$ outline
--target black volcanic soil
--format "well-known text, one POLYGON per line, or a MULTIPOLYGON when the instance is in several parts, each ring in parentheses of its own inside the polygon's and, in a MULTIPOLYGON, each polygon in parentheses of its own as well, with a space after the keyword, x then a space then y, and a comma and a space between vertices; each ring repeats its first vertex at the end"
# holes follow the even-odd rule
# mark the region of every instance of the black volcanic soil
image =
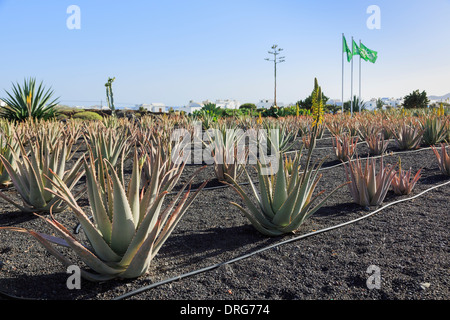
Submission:
MULTIPOLYGON (((81 289, 69 290, 66 286, 68 275, 64 267, 29 235, 10 231, 0 231, 0 299, 6 300, 16 298, 55 300, 108 300, 113 299, 154 300, 228 300, 232 301, 253 300, 444 300, 450 299, 449 257, 449 204, 450 184, 433 190, 415 199, 390 206, 367 218, 346 226, 300 239, 296 237, 356 219, 372 212, 377 208, 366 209, 354 204, 346 186, 334 194, 319 211, 303 224, 297 233, 271 238, 259 233, 230 201, 242 202, 237 193, 228 187, 202 191, 153 261, 149 274, 134 280, 117 280, 101 283, 92 283, 82 279, 81 289), (371 275, 367 271, 371 265, 379 268, 381 279, 380 288, 369 289, 366 282, 371 275), (275 244, 279 245, 233 262, 217 265, 248 254, 275 244), (202 272, 194 272, 211 266, 215 266, 202 272), (163 284, 157 283, 168 279, 173 279, 163 284), (144 288, 138 293, 133 291, 144 288), (281 244, 285 240, 293 241, 281 244), (147 288, 152 283, 155 287, 147 288)), ((390 190, 383 205, 415 195, 429 188, 450 181, 449 177, 441 175, 433 152, 429 149, 416 152, 408 152, 384 157, 385 163, 396 163, 400 155, 403 168, 423 169, 421 178, 410 196, 397 196, 390 190)), ((13 226, 27 228, 45 233, 52 232, 43 220, 31 214, 23 213, 1 199, 0 226, 13 226)), ((317 191, 329 191, 346 181, 342 165, 329 169, 324 169, 317 191)), ((323 168, 339 164, 332 152, 330 139, 318 141, 313 158, 329 157, 323 168)), ((210 180, 208 187, 220 186, 210 165, 195 179, 194 188, 203 180, 210 180)), ((56 219, 69 229, 75 229, 77 222, 70 210, 55 215, 56 219)), ((199 167, 192 165, 185 168, 183 180, 199 167)), ((367 149, 362 143, 357 150, 361 156, 366 155, 367 149)), ((13 188, 2 192, 12 197, 17 197, 13 188)), ((77 261, 75 255, 61 247, 62 252, 77 261)), ((87 199, 84 195, 79 203, 87 209, 87 199)), ((398 151, 392 143, 390 151, 398 151)), ((82 229, 76 236, 83 237, 82 229)), ((83 179, 78 187, 82 187, 83 179)))

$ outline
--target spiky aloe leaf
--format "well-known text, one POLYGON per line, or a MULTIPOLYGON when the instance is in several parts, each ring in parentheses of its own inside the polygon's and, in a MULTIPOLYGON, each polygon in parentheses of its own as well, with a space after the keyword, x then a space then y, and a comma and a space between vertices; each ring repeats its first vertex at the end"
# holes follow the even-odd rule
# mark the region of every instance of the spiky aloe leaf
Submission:
POLYGON ((113 183, 113 192, 108 196, 113 198, 113 212, 112 225, 111 248, 120 255, 123 255, 126 251, 130 242, 134 235, 136 228, 136 224, 134 223, 133 214, 124 189, 115 170, 111 163, 105 160, 110 169, 113 183))

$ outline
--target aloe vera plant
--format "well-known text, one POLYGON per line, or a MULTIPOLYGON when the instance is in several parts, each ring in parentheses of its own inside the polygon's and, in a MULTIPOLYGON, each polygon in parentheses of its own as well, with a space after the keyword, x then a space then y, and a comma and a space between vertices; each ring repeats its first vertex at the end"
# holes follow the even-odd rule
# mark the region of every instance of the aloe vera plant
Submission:
POLYGON ((429 146, 437 144, 441 142, 446 138, 448 129, 446 123, 445 119, 439 117, 435 117, 431 116, 426 118, 421 124, 423 133, 423 142, 429 146))
POLYGON ((357 147, 358 139, 360 138, 356 137, 349 137, 349 135, 345 133, 334 137, 332 141, 333 141, 333 148, 335 152, 337 158, 342 161, 348 161, 352 158, 356 151, 357 147))
POLYGON ((432 146, 431 147, 436 157, 441 172, 445 175, 446 175, 450 176, 450 156, 447 152, 446 149, 446 145, 442 143, 441 146, 441 153, 440 155, 436 147, 432 146))
MULTIPOLYGON (((127 186, 123 178, 123 174, 107 160, 100 157, 95 160, 91 157, 84 161, 87 188, 90 207, 92 214, 92 221, 79 205, 69 189, 60 178, 53 182, 56 191, 48 190, 68 204, 78 219, 89 241, 89 245, 82 243, 52 216, 49 218, 43 217, 57 233, 61 238, 50 237, 29 230, 14 228, 3 228, 27 233, 32 235, 66 266, 74 263, 56 249, 53 244, 61 244, 71 248, 91 270, 82 270, 82 277, 91 281, 104 281, 116 278, 137 278, 147 272, 153 259, 172 232, 182 217, 207 182, 204 182, 192 196, 189 188, 185 190, 202 167, 197 171, 163 210, 163 203, 168 192, 166 187, 177 181, 181 174, 181 170, 167 182, 160 173, 162 163, 156 163, 153 168, 151 185, 141 188, 142 183, 140 178, 142 165, 136 150, 134 151, 132 175, 127 186), (103 162, 100 166, 95 161, 103 162), (101 167, 101 172, 96 170, 101 167)), ((141 158, 146 156, 141 154, 141 158)))
POLYGON ((315 170, 312 168, 306 168, 304 172, 300 172, 300 163, 301 153, 297 153, 294 159, 289 161, 285 159, 280 151, 278 161, 279 167, 270 176, 262 172, 263 165, 259 160, 257 166, 259 185, 259 193, 246 170, 247 177, 256 200, 256 204, 249 198, 245 190, 234 180, 230 178, 233 187, 243 200, 248 209, 245 209, 240 205, 232 201, 231 204, 237 207, 249 220, 258 231, 265 235, 272 236, 276 236, 297 231, 304 221, 322 207, 325 202, 340 186, 333 191, 317 204, 313 207, 314 201, 324 192, 321 192, 313 197, 313 193, 320 179, 319 169, 323 161, 319 164, 315 170))
MULTIPOLYGON (((75 162, 70 170, 66 170, 66 163, 67 155, 70 151, 64 137, 52 143, 44 137, 40 139, 36 136, 27 139, 30 145, 30 151, 28 152, 19 138, 16 139, 19 144, 20 156, 12 152, 14 162, 10 161, 4 156, 0 154, 0 159, 11 179, 14 186, 22 199, 23 205, 19 204, 0 192, 1 197, 24 212, 41 212, 48 213, 52 210, 55 212, 61 212, 68 206, 51 192, 53 189, 52 182, 60 180, 67 184, 69 189, 73 189, 81 177, 83 173, 81 166, 81 158, 75 162)), ((80 195, 83 190, 81 190, 76 197, 80 195)))
POLYGON ((395 130, 393 130, 393 136, 397 143, 398 147, 402 150, 409 150, 416 149, 420 146, 421 140, 422 142, 423 130, 419 126, 413 123, 408 123, 404 122, 395 130))
POLYGON ((127 156, 129 149, 129 138, 125 129, 115 128, 103 128, 102 127, 100 131, 98 128, 88 127, 87 130, 87 134, 85 137, 88 145, 91 146, 94 158, 98 158, 100 157, 106 159, 114 166, 116 166, 121 156, 127 156))
MULTIPOLYGON (((17 168, 16 164, 16 160, 19 156, 19 144, 17 140, 12 131, 16 129, 13 129, 13 124, 7 123, 1 123, 0 140, 0 154, 9 162, 11 166, 14 170, 17 168)), ((0 185, 8 186, 11 182, 11 179, 5 167, 0 160, 0 185)), ((19 133, 16 134, 19 136, 19 133)))
POLYGON ((248 148, 246 148, 243 142, 245 135, 242 130, 238 130, 236 126, 228 129, 224 126, 220 126, 216 129, 209 129, 207 133, 209 143, 205 145, 207 149, 211 154, 214 161, 214 171, 218 180, 231 182, 229 178, 236 179, 242 174, 248 154, 248 148))
POLYGON ((389 144, 389 140, 385 140, 383 133, 379 133, 375 134, 370 134, 364 138, 367 146, 369 150, 369 154, 372 155, 380 155, 384 154, 389 144))
POLYGON ((365 207, 379 205, 382 203, 389 189, 395 174, 394 166, 384 166, 383 158, 381 158, 379 171, 376 173, 376 159, 368 157, 364 166, 362 163, 361 159, 357 157, 356 159, 347 163, 344 163, 344 167, 347 179, 349 181, 348 188, 355 203, 365 207))
POLYGON ((269 148, 274 147, 280 151, 284 152, 290 149, 295 142, 296 134, 295 132, 290 132, 286 125, 280 125, 280 123, 273 123, 267 122, 263 125, 266 130, 266 135, 260 135, 258 136, 260 143, 266 143, 269 148))
POLYGON ((412 172, 411 168, 407 171, 402 170, 401 163, 401 159, 399 159, 399 170, 395 174, 392 180, 391 185, 395 194, 400 195, 407 195, 411 193, 418 180, 420 179, 422 169, 419 169, 413 177, 412 172))

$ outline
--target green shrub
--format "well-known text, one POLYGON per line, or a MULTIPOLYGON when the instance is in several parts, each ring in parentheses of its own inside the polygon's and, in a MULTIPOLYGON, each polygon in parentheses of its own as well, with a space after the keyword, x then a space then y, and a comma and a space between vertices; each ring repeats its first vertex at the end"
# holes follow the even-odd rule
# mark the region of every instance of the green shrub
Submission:
POLYGON ((85 111, 77 113, 71 118, 75 119, 88 120, 101 120, 103 119, 102 116, 97 113, 90 111, 85 111))

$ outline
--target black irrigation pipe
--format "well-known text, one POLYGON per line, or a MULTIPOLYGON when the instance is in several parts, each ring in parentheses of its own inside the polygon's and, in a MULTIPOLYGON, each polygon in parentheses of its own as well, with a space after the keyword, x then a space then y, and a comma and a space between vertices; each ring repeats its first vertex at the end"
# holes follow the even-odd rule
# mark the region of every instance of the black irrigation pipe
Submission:
POLYGON ((414 196, 392 202, 374 211, 356 219, 326 228, 305 234, 286 240, 277 243, 235 258, 224 262, 217 263, 207 267, 183 274, 143 287, 117 297, 112 300, 122 300, 151 289, 166 284, 208 271, 243 260, 257 254, 282 245, 300 240, 308 237, 340 228, 357 222, 367 218, 393 205, 414 199, 434 189, 450 184, 450 180, 446 182, 432 187, 414 196))

